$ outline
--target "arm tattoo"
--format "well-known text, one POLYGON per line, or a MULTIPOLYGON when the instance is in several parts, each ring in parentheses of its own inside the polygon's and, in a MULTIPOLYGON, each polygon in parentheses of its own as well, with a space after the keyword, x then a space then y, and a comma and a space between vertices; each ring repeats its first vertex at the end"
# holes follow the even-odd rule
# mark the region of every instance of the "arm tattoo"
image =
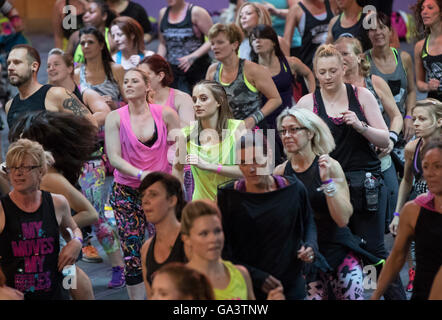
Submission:
POLYGON ((88 114, 89 114, 88 109, 72 94, 66 90, 66 94, 70 97, 63 101, 63 108, 72 111, 75 115, 84 116, 88 114))

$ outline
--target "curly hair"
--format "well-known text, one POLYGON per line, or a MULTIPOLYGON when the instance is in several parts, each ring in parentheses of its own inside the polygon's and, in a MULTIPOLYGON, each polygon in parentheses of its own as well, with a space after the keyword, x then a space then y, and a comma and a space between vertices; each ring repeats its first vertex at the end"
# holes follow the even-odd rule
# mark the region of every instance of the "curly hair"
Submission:
MULTIPOLYGON (((425 37, 430 34, 430 31, 428 27, 425 27, 421 14, 422 10, 422 7, 423 3, 427 0, 418 0, 416 4, 411 7, 411 9, 414 13, 415 21, 416 35, 420 36, 425 37)), ((442 0, 435 0, 436 4, 437 4, 442 16, 442 0)))
POLYGON ((42 111, 26 114, 18 120, 9 133, 9 142, 11 143, 21 138, 25 138, 39 142, 45 150, 51 152, 55 161, 53 167, 69 181, 73 185, 75 185, 81 173, 81 170, 85 162, 93 158, 93 153, 98 150, 98 145, 97 128, 93 125, 85 118, 69 113, 42 111))

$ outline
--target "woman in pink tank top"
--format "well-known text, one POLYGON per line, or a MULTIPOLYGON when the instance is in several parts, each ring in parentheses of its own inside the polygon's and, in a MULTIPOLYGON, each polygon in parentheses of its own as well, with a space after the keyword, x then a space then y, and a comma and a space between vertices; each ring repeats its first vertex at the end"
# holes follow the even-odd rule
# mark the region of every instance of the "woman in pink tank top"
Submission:
POLYGON ((139 69, 131 69, 125 73, 123 86, 129 104, 108 114, 105 125, 106 146, 110 162, 115 167, 113 188, 110 198, 110 203, 114 211, 125 262, 125 278, 130 299, 144 299, 145 291, 143 281, 140 255, 140 251, 145 239, 145 230, 147 225, 149 238, 154 232, 154 228, 145 218, 141 205, 141 199, 138 188, 145 176, 149 173, 154 171, 171 172, 171 166, 167 156, 169 145, 167 139, 169 131, 179 128, 179 119, 175 111, 169 107, 148 103, 146 98, 149 92, 149 81, 147 75, 139 69))
POLYGON ((149 77, 152 90, 155 92, 153 96, 153 102, 160 105, 170 106, 172 108, 178 113, 180 119, 181 127, 190 126, 190 122, 195 120, 192 97, 190 95, 180 90, 169 87, 172 83, 174 79, 172 70, 168 62, 161 56, 156 54, 155 54, 145 58, 139 63, 138 67, 145 72, 149 77))

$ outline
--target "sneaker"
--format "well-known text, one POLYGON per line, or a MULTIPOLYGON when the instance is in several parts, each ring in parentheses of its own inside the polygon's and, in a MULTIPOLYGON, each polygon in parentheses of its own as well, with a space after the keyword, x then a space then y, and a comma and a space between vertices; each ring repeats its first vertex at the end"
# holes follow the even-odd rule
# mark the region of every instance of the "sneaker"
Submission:
POLYGON ((88 262, 91 263, 99 263, 103 262, 103 260, 99 255, 97 249, 92 245, 90 244, 82 248, 82 255, 83 253, 82 261, 88 262))
POLYGON ((112 267, 112 276, 111 280, 108 284, 108 288, 120 288, 125 286, 125 280, 124 271, 124 267, 116 266, 117 267, 112 267))
POLYGON ((415 276, 415 270, 414 268, 410 268, 408 272, 409 276, 409 282, 406 288, 407 293, 408 292, 412 292, 413 290, 413 283, 415 276))

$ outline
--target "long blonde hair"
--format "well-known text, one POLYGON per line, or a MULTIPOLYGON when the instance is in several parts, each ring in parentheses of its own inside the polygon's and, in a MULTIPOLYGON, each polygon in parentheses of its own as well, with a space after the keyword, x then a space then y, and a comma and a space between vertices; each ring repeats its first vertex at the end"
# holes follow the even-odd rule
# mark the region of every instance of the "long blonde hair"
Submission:
POLYGON ((238 25, 247 37, 249 36, 248 32, 242 28, 240 20, 240 14, 242 9, 246 6, 252 6, 258 15, 258 24, 270 25, 271 27, 272 23, 271 17, 268 11, 262 4, 250 2, 245 2, 238 8, 237 12, 237 16, 235 20, 235 24, 238 25))

